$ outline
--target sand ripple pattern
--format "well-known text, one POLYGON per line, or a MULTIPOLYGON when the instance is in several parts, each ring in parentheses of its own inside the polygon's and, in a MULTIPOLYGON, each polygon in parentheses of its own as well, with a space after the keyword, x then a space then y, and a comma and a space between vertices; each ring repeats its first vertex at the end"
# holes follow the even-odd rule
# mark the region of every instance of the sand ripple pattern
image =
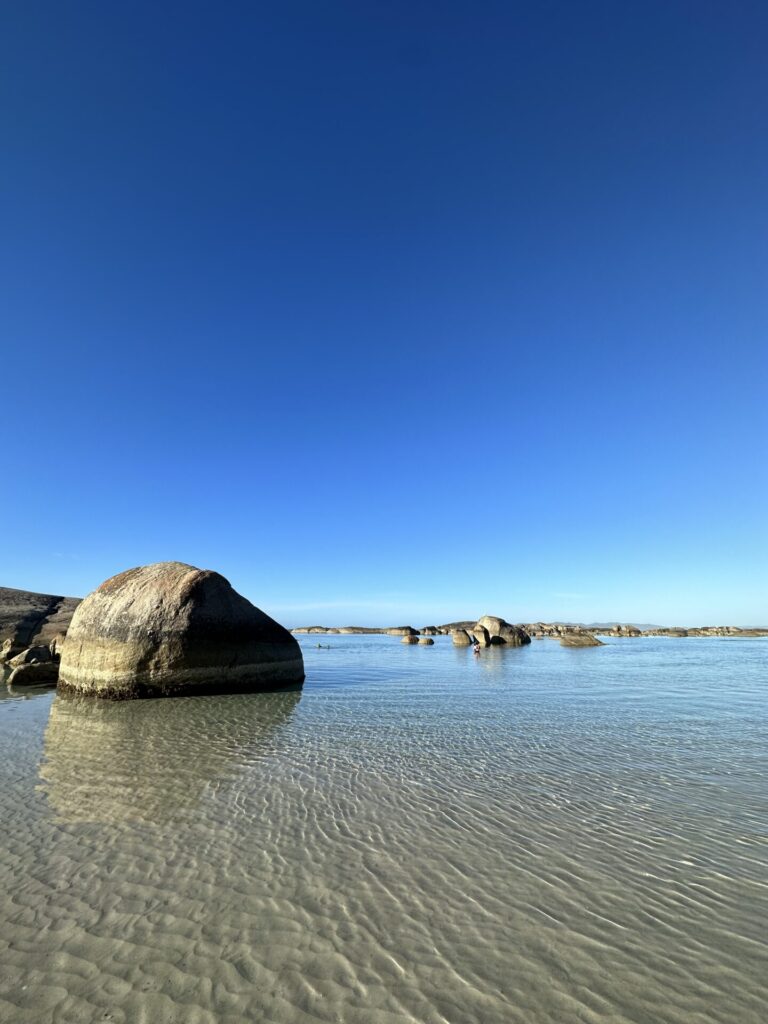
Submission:
POLYGON ((308 677, 304 692, 110 704, 45 695, 0 700, 0 901, 0 1020, 5 1024, 210 1024, 338 1022, 342 1024, 560 1024, 564 1022, 656 1024, 763 1024, 768 1003, 768 640, 618 640, 601 648, 568 651, 545 640, 517 650, 488 649, 479 658, 439 637, 434 647, 406 647, 393 638, 343 636, 324 651, 303 640, 308 677))

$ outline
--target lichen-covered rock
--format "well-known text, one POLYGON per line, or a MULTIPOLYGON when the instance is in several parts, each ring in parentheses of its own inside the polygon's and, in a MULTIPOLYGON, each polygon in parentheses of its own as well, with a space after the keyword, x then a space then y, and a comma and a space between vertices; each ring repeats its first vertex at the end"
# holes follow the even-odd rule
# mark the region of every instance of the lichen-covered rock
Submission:
POLYGON ((128 698, 274 689, 304 682, 304 665, 299 645, 289 632, 239 594, 220 574, 177 562, 165 562, 132 569, 111 578, 89 595, 77 608, 62 646, 59 682, 61 689, 113 698, 128 698))
POLYGON ((471 640, 467 631, 463 629, 456 629, 451 632, 453 644, 459 646, 471 646, 471 640))

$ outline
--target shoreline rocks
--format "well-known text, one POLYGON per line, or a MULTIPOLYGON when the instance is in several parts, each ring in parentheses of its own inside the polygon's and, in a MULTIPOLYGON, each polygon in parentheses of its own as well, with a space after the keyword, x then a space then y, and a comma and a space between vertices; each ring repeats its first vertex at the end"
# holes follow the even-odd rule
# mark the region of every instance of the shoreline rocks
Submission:
POLYGON ((126 699, 198 693, 222 693, 268 690, 304 683, 303 659, 298 643, 287 630, 245 599, 220 574, 177 562, 164 562, 128 570, 109 579, 84 599, 75 612, 62 648, 58 685, 64 690, 116 699, 126 699))
POLYGON ((64 634, 81 599, 24 591, 0 586, 0 662, 9 662, 24 651, 37 646, 48 646, 59 635, 64 634))

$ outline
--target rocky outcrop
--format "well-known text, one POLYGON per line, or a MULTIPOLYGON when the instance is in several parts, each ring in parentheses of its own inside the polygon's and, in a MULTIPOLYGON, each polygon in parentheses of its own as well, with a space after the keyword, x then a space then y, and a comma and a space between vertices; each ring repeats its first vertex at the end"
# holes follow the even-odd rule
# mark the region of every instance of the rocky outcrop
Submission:
POLYGON ((402 636, 401 643, 406 644, 419 644, 419 636, 410 634, 402 636))
POLYGON ((61 689, 111 698, 170 696, 179 694, 267 690, 298 684, 304 681, 303 659, 297 642, 288 631, 240 595, 220 574, 177 562, 164 562, 129 570, 107 580, 78 606, 63 644, 59 677, 61 689))
POLYGON ((420 631, 421 636, 432 636, 439 635, 440 631, 437 627, 433 626, 424 626, 420 631))
POLYGON ((479 638, 481 631, 487 633, 489 644, 498 645, 521 646, 531 643, 531 638, 527 631, 520 626, 512 625, 502 618, 494 616, 483 616, 478 621, 474 629, 475 634, 482 645, 483 641, 479 638))
POLYGON ((601 641, 592 634, 586 631, 574 632, 563 633, 560 639, 561 646, 574 647, 590 647, 603 645, 601 641))
POLYGON ((466 629, 457 629, 452 631, 451 635, 453 644, 457 646, 470 646, 472 642, 466 629))
POLYGON ((479 623, 478 622, 470 633, 470 637, 474 636, 475 641, 480 644, 481 647, 488 647, 491 643, 491 637, 487 628, 479 623))
POLYGON ((430 636, 425 636, 421 635, 417 640, 418 644, 423 645, 434 645, 434 639, 430 636))
POLYGON ((418 636, 418 631, 409 626, 401 626, 399 627, 391 627, 386 630, 386 634, 392 636, 418 636))
POLYGON ((8 661, 30 647, 49 644, 57 634, 65 633, 75 610, 79 603, 79 599, 24 591, 0 586, 0 661, 8 661))

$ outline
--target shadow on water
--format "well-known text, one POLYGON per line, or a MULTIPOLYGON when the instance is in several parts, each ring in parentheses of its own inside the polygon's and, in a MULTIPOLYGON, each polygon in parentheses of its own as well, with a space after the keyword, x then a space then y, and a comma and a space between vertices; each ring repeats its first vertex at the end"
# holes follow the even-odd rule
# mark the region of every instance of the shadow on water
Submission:
POLYGON ((193 817, 197 808, 221 782, 280 750, 280 735, 290 721, 301 698, 301 688, 291 691, 115 702, 58 694, 52 705, 44 739, 44 752, 39 771, 41 788, 59 821, 71 823, 110 823, 134 821, 161 824, 193 817))

